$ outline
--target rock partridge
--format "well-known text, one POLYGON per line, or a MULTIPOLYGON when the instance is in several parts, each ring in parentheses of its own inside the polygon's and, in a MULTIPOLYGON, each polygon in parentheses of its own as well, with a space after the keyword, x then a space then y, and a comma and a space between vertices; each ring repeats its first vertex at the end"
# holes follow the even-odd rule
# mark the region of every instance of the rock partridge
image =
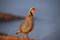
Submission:
POLYGON ((23 33, 24 35, 24 37, 28 37, 28 33, 31 32, 34 26, 33 15, 35 13, 36 9, 34 8, 30 8, 27 15, 22 21, 21 25, 20 26, 16 33, 16 34, 23 33))

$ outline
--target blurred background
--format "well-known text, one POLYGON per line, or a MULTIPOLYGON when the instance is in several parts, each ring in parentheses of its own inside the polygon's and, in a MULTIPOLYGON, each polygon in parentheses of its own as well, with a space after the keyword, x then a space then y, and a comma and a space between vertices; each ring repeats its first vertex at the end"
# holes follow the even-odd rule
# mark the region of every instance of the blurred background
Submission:
MULTIPOLYGON (((0 0, 0 12, 7 12, 15 15, 20 16, 20 15, 25 17, 28 12, 28 11, 31 7, 35 7, 37 9, 35 14, 34 15, 34 19, 35 17, 34 21, 35 25, 34 26, 33 32, 32 30, 29 34, 29 37, 34 38, 36 38, 40 40, 60 40, 60 14, 59 7, 60 3, 59 0, 0 0)), ((0 22, 0 33, 3 33, 14 36, 20 36, 24 34, 20 34, 16 35, 16 31, 17 31, 21 23, 21 20, 16 20, 16 21, 2 22, 0 22)))

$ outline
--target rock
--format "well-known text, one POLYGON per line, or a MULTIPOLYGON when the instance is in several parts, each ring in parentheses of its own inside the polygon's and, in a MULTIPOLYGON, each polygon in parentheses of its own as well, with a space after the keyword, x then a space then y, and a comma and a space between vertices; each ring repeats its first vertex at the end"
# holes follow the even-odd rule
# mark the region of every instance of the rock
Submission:
POLYGON ((0 36, 0 40, 34 40, 32 38, 28 38, 20 36, 0 36))

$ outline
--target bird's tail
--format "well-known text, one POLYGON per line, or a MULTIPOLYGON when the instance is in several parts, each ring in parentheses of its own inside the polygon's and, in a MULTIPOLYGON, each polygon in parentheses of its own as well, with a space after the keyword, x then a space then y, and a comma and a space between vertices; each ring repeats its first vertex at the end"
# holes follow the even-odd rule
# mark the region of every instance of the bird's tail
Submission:
POLYGON ((22 33, 21 30, 19 30, 15 33, 17 34, 22 33))

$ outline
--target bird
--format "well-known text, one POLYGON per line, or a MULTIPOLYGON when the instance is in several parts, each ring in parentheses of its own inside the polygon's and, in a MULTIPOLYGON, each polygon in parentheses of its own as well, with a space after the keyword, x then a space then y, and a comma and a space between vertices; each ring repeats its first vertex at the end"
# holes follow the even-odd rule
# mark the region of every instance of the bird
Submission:
POLYGON ((34 26, 33 14, 35 14, 36 8, 32 7, 31 7, 28 12, 28 13, 24 19, 22 21, 16 33, 16 34, 23 33, 25 35, 23 36, 29 38, 28 35, 29 32, 31 32, 34 26))

